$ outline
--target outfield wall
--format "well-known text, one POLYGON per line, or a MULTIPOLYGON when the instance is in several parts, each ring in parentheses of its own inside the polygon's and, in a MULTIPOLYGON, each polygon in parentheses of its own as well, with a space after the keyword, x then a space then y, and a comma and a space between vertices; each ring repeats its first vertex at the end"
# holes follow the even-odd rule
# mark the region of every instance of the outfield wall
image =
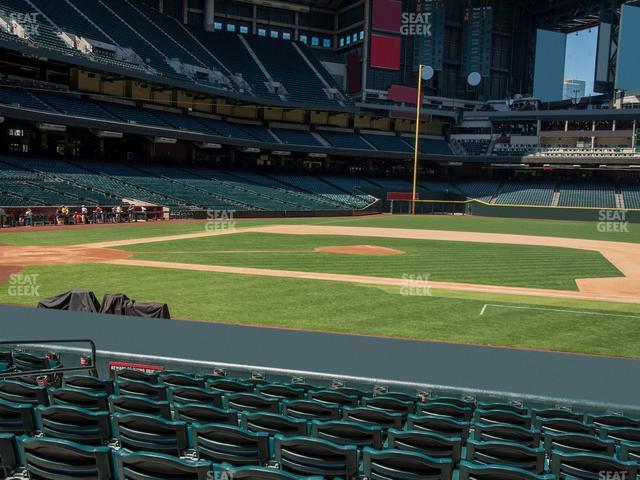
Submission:
MULTIPOLYGON (((603 228, 620 228, 619 224, 630 223, 640 223, 640 209, 601 208, 561 207, 514 205, 503 205, 491 204, 475 199, 463 201, 443 200, 427 200, 421 199, 416 202, 415 214, 428 215, 469 215, 491 217, 535 219, 579 221, 583 221, 609 224, 610 226, 604 225, 603 228)), ((395 200, 390 202, 389 211, 394 214, 411 214, 411 201, 395 200)))
POLYGON ((586 208, 566 207, 543 207, 527 206, 497 205, 487 204, 483 202, 475 201, 467 203, 467 214, 479 216, 539 219, 583 221, 612 223, 621 222, 640 223, 640 210, 586 208))

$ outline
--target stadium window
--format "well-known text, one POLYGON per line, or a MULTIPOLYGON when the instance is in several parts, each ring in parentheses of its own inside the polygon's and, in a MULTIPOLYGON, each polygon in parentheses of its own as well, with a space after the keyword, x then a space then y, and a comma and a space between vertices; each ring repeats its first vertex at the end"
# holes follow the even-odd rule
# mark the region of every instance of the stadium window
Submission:
POLYGON ((326 48, 331 48, 331 40, 327 38, 326 38, 324 39, 323 40, 323 47, 326 48))
POLYGON ((299 38, 300 42, 307 44, 308 40, 308 39, 307 35, 300 35, 299 38))
POLYGON ((355 32, 352 36, 352 41, 355 43, 358 39, 358 34, 356 33, 355 32))
POLYGON ((258 30, 257 31, 259 36, 266 37, 266 29, 262 28, 258 28, 258 30))
POLYGON ((236 25, 234 24, 229 23, 228 25, 227 23, 227 31, 231 32, 235 32, 236 28, 236 25))
POLYGON ((319 46, 319 38, 314 36, 313 38, 312 36, 312 40, 311 42, 312 46, 319 46))
POLYGON ((243 25, 241 25, 240 28, 240 33, 245 34, 247 34, 249 31, 248 27, 243 25))
POLYGON ((287 32, 283 32, 282 37, 282 38, 286 40, 290 40, 291 38, 291 33, 287 32))
POLYGON ((360 31, 359 34, 359 39, 362 40, 364 39, 364 31, 360 31))
POLYGON ((270 32, 270 37, 273 38, 279 38, 279 32, 274 30, 273 30, 271 31, 270 32))
POLYGON ((214 24, 214 29, 217 30, 222 30, 222 23, 217 21, 215 21, 214 24))
POLYGON ((342 47, 344 46, 345 42, 344 36, 343 38, 342 36, 339 40, 339 46, 342 47))
POLYGON ((348 36, 346 38, 346 44, 349 45, 351 44, 351 38, 352 37, 348 36))

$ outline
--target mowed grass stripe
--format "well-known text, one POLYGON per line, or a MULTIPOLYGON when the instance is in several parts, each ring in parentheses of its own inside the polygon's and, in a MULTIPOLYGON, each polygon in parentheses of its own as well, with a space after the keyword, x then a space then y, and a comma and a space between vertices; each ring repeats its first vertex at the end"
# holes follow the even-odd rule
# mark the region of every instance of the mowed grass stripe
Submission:
POLYGON ((493 311, 481 317, 479 313, 485 303, 509 303, 515 305, 549 305, 601 312, 640 314, 640 305, 584 301, 568 301, 555 299, 433 290, 433 296, 404 296, 399 288, 296 279, 263 277, 98 264, 28 267, 24 274, 38 273, 39 297, 9 295, 8 284, 0 284, 0 302, 33 306, 41 299, 74 288, 92 289, 100 299, 106 293, 123 292, 139 301, 157 301, 168 302, 173 318, 316 330, 530 348, 581 353, 612 355, 640 358, 640 323, 637 319, 613 317, 594 318, 587 316, 511 310, 493 311))
POLYGON ((520 287, 577 290, 575 279, 586 278, 617 277, 623 275, 598 252, 563 248, 514 245, 367 237, 292 235, 246 232, 232 235, 136 245, 125 247, 137 259, 198 264, 376 276, 398 278, 409 275, 429 276, 430 280, 520 287), (377 256, 349 255, 313 252, 319 246, 373 245, 406 251, 404 255, 377 256), (235 250, 242 254, 229 253, 235 250))

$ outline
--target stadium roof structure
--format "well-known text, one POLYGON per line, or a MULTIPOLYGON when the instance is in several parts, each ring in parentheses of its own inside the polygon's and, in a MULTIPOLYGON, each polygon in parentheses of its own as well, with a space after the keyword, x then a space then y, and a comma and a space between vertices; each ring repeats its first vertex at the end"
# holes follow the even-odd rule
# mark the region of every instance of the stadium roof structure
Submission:
POLYGON ((597 26, 600 18, 600 12, 617 10, 625 3, 638 5, 639 1, 613 0, 521 0, 527 7, 536 19, 539 28, 545 28, 560 31, 565 33, 569 33, 597 26))

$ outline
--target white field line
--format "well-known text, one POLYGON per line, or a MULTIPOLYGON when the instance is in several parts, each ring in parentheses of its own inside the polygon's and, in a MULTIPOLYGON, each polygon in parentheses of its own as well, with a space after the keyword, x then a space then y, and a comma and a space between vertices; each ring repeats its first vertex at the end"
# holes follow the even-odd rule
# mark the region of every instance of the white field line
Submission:
POLYGON ((485 304, 480 311, 480 316, 484 315, 489 307, 500 308, 515 309, 532 310, 553 312, 562 313, 581 314, 599 316, 608 316, 626 318, 631 318, 640 319, 640 316, 636 315, 631 315, 607 313, 562 309, 557 309, 540 307, 520 306, 493 304, 485 304))

